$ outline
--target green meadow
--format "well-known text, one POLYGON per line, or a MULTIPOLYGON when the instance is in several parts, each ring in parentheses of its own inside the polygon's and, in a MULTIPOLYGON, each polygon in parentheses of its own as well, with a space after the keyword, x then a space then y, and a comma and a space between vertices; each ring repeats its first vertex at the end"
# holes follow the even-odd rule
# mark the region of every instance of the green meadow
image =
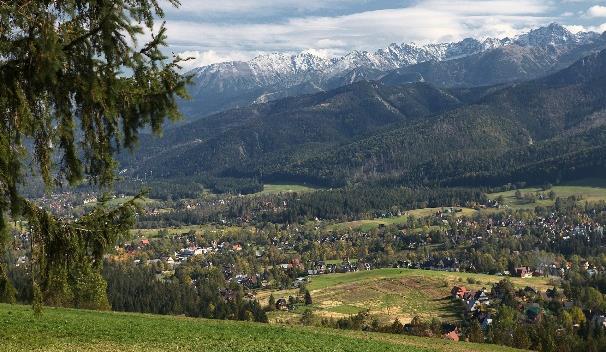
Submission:
MULTIPOLYGON (((340 223, 329 225, 329 230, 350 229, 355 229, 363 231, 368 231, 379 227, 383 225, 385 226, 405 224, 411 216, 412 217, 419 218, 431 216, 447 208, 423 208, 407 211, 404 215, 392 217, 370 219, 353 221, 340 223)), ((457 217, 474 215, 477 211, 469 208, 455 208, 452 209, 458 209, 462 211, 454 213, 457 217)))
MULTIPOLYGON (((313 297, 313 311, 317 316, 337 318, 354 314, 365 309, 384 324, 388 324, 397 318, 403 322, 409 322, 415 315, 428 320, 437 316, 444 321, 459 321, 460 307, 450 299, 450 290, 455 285, 462 285, 474 289, 485 287, 490 289, 491 285, 503 279, 502 276, 468 273, 409 269, 389 268, 375 270, 313 276, 307 286, 313 297)), ((547 278, 525 278, 509 277, 513 284, 521 288, 529 286, 542 290, 551 287, 547 278)), ((287 322, 298 321, 299 315, 304 309, 293 312, 283 312, 271 317, 273 322, 287 322)), ((297 293, 296 289, 272 292, 275 298, 286 297, 297 293)), ((269 292, 262 292, 257 296, 264 301, 269 296, 269 292)))
POLYGON ((298 193, 309 192, 317 190, 317 188, 305 185, 299 184, 264 184, 263 189, 259 194, 269 194, 292 193, 298 193))
POLYGON ((125 313, 89 311, 57 308, 46 308, 41 317, 35 317, 30 307, 17 305, 0 305, 0 350, 4 352, 39 351, 67 351, 110 352, 117 351, 144 352, 189 351, 235 352, 354 352, 359 351, 372 352, 487 351, 515 351, 509 348, 418 337, 303 327, 289 327, 255 323, 125 313))
MULTIPOLYGON (((556 197, 565 198, 572 196, 580 196, 580 202, 591 202, 606 201, 606 180, 602 179, 586 179, 582 180, 570 182, 554 186, 547 190, 535 187, 519 189, 520 193, 524 194, 531 193, 536 195, 541 194, 548 194, 553 191, 556 197)), ((505 205, 514 209, 530 209, 539 206, 550 206, 554 204, 554 200, 548 199, 538 200, 532 204, 520 199, 515 198, 516 189, 510 191, 488 194, 489 198, 495 200, 502 196, 505 205)))

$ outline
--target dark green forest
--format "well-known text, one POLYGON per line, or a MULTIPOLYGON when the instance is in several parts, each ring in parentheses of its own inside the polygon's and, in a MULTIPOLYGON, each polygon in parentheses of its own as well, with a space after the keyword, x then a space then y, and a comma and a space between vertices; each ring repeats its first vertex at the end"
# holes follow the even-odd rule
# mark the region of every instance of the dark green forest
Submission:
POLYGON ((602 175, 604 168, 604 154, 601 149, 606 145, 603 110, 606 106, 606 77, 603 70, 606 60, 606 51, 588 57, 555 74, 524 83, 472 89, 438 89, 426 83, 415 83, 402 86, 389 86, 376 82, 361 82, 328 92, 280 100, 216 114, 168 131, 162 139, 144 139, 136 160, 124 156, 121 161, 129 170, 128 177, 167 180, 199 178, 207 187, 220 193, 254 193, 261 183, 276 182, 308 183, 326 187, 338 187, 373 182, 409 186, 498 186, 508 182, 555 182, 602 175))

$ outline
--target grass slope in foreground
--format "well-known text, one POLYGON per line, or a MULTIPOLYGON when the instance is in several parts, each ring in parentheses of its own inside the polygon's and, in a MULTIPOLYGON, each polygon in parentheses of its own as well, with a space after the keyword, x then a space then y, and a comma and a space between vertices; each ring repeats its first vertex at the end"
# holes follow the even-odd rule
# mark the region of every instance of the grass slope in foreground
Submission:
POLYGON ((309 351, 319 352, 326 351, 398 351, 403 352, 434 351, 514 351, 513 349, 491 345, 483 345, 407 336, 356 332, 317 328, 271 326, 266 324, 198 319, 179 317, 47 308, 41 318, 35 318, 29 306, 0 305, 0 351, 147 351, 211 351, 215 352, 254 351, 296 352, 309 351))

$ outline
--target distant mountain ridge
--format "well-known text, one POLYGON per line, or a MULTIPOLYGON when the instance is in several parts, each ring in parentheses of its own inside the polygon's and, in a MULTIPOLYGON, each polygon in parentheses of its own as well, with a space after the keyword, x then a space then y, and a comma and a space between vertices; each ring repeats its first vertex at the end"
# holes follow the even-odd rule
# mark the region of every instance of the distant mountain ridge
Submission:
POLYGON ((253 103, 261 103, 286 97, 329 90, 361 80, 378 80, 388 77, 391 82, 399 84, 417 81, 426 81, 442 86, 470 86, 496 84, 518 79, 523 75, 529 80, 552 71, 562 58, 564 62, 561 68, 594 51, 606 48, 606 37, 592 32, 574 34, 558 24, 551 24, 513 38, 479 40, 468 38, 458 42, 422 45, 410 44, 392 44, 375 52, 353 51, 339 58, 327 59, 305 52, 296 55, 272 54, 259 56, 247 62, 238 61, 219 63, 194 69, 189 72, 194 78, 194 84, 190 89, 192 100, 182 104, 183 111, 190 117, 199 117, 231 108, 246 106, 253 103), (474 78, 481 73, 470 72, 481 60, 483 70, 506 63, 501 72, 485 80, 474 78))

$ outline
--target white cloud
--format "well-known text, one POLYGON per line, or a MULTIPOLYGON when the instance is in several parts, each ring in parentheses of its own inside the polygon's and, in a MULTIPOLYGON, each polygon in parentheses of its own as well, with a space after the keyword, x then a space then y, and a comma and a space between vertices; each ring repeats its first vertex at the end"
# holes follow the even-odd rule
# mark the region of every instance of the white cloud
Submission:
POLYGON ((483 15, 516 15, 541 14, 545 12, 549 9, 548 3, 544 1, 534 0, 520 0, 516 1, 506 0, 427 0, 420 2, 419 7, 433 9, 444 12, 466 16, 483 15))
POLYGON ((595 6, 590 7, 587 11, 587 16, 595 18, 596 17, 606 17, 606 6, 595 5, 595 6))
POLYGON ((606 23, 601 23, 603 24, 592 25, 594 26, 573 25, 565 26, 565 28, 566 28, 573 33, 586 32, 591 32, 602 33, 606 32, 606 23))
POLYGON ((568 25, 564 27, 572 33, 588 32, 588 29, 581 25, 568 25))
MULTIPOLYGON (((326 57, 341 55, 353 49, 373 51, 390 43, 414 42, 421 43, 458 40, 467 37, 510 37, 533 28, 566 18, 568 22, 579 16, 569 16, 578 10, 585 12, 586 7, 579 5, 575 8, 563 4, 566 0, 416 0, 408 7, 390 8, 331 16, 311 16, 304 11, 322 9, 333 9, 339 6, 365 3, 370 0, 310 0, 304 1, 282 0, 237 0, 205 1, 183 0, 183 6, 179 11, 183 16, 170 15, 167 25, 171 49, 178 52, 184 51, 197 52, 196 62, 203 63, 249 59, 260 53, 312 51, 326 57), (249 14, 285 10, 290 10, 289 14, 257 21, 251 19, 249 14), (233 13, 228 20, 218 20, 205 16, 192 15, 206 12, 233 13)), ((570 23, 569 28, 574 31, 600 28, 598 24, 586 22, 570 23)))
POLYGON ((189 51, 185 51, 178 53, 179 57, 189 60, 180 63, 184 71, 187 71, 192 68, 209 65, 214 63, 230 61, 245 61, 251 59, 251 56, 241 52, 231 52, 219 53, 213 50, 204 51, 193 50, 189 51))
POLYGON ((412 7, 361 12, 349 15, 330 17, 296 17, 277 23, 254 23, 222 24, 206 22, 180 21, 170 21, 167 26, 170 43, 176 47, 217 51, 228 46, 234 51, 299 51, 307 49, 321 49, 340 53, 353 49, 372 50, 392 42, 434 42, 460 39, 466 36, 511 36, 525 29, 551 21, 551 18, 539 16, 546 9, 542 1, 534 0, 509 0, 487 1, 467 0, 457 1, 435 0, 425 0, 412 7))
POLYGON ((289 10, 296 12, 301 12, 332 8, 354 3, 359 2, 359 0, 307 0, 303 1, 289 0, 217 0, 212 1, 206 0, 181 0, 181 4, 178 9, 173 8, 166 0, 161 0, 160 5, 169 13, 184 12, 189 14, 206 15, 232 13, 269 12, 289 10))
POLYGON ((328 59, 333 57, 337 55, 337 54, 334 50, 328 49, 315 49, 311 48, 313 49, 308 49, 303 51, 319 57, 328 59))

